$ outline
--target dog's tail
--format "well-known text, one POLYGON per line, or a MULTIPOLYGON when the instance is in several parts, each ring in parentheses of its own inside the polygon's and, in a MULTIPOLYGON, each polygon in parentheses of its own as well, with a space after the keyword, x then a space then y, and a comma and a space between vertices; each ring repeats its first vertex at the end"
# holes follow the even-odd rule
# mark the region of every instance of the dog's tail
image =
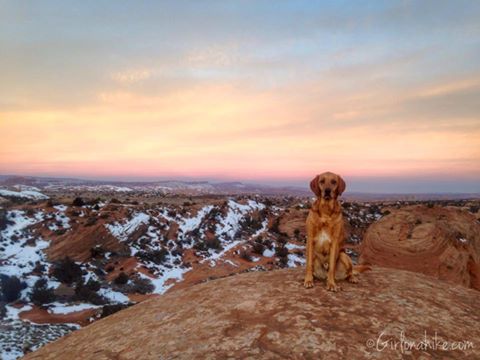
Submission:
POLYGON ((354 265, 353 268, 353 274, 356 275, 372 269, 370 265, 354 265))

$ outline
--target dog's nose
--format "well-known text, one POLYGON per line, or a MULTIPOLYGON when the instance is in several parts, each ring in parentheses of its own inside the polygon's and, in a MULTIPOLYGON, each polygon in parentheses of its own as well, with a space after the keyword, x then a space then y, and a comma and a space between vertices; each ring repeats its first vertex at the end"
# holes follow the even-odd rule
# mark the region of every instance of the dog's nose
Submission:
POLYGON ((331 191, 330 187, 329 189, 328 187, 326 190, 325 188, 325 193, 326 195, 330 195, 331 191))

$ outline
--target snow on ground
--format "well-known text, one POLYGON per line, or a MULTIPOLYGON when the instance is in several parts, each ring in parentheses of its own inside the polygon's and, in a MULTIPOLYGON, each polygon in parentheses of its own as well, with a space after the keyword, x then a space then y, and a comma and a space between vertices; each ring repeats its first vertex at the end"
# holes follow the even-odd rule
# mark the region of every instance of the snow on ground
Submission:
POLYGON ((61 229, 67 229, 71 228, 69 221, 71 221, 70 220, 65 213, 65 212, 68 208, 67 206, 63 205, 58 205, 53 207, 57 210, 53 215, 54 217, 54 221, 49 224, 48 225, 48 229, 52 231, 55 231, 61 229))
POLYGON ((175 268, 167 269, 165 270, 162 275, 155 279, 148 276, 140 272, 137 273, 141 276, 140 277, 148 279, 151 281, 155 288, 153 292, 157 294, 162 294, 166 292, 169 288, 173 286, 175 282, 170 282, 170 284, 166 285, 167 280, 172 280, 181 281, 183 278, 183 274, 191 270, 190 268, 173 267, 175 268))
POLYGON ((209 205, 204 207, 198 211, 196 216, 189 218, 184 219, 179 225, 179 229, 183 232, 181 233, 185 234, 199 227, 204 217, 213 209, 213 205, 209 205))
POLYGON ((106 224, 105 227, 109 230, 112 235, 116 237, 121 241, 126 241, 129 235, 133 233, 140 225, 149 223, 150 218, 149 214, 142 213, 136 213, 130 220, 125 223, 121 224, 117 222, 110 224, 106 224))
POLYGON ((42 263, 48 266, 45 255, 42 250, 48 248, 50 242, 39 238, 35 238, 28 228, 33 225, 41 221, 43 218, 40 212, 36 213, 34 217, 30 217, 26 216, 25 212, 18 210, 14 210, 7 213, 7 219, 10 223, 7 228, 0 232, 0 258, 4 260, 0 265, 0 273, 11 276, 14 275, 21 278, 33 271, 36 262, 42 263))
POLYGON ((101 306, 85 303, 75 304, 71 304, 69 305, 56 302, 49 305, 49 307, 48 312, 52 314, 67 314, 84 310, 91 309, 100 308, 101 306))
POLYGON ((41 193, 42 192, 32 190, 14 191, 4 189, 0 189, 0 196, 10 197, 14 197, 33 200, 41 200, 48 199, 49 197, 41 193))
POLYGON ((252 236, 252 238, 256 238, 257 237, 268 230, 268 219, 265 219, 262 223, 262 225, 260 229, 255 232, 252 236))
POLYGON ((106 298, 107 299, 111 302, 116 303, 120 303, 124 304, 130 302, 129 298, 125 295, 120 292, 115 291, 109 288, 101 288, 98 292, 98 294, 106 298))
POLYGON ((20 191, 31 191, 42 192, 40 191, 42 190, 37 187, 20 184, 16 184, 18 185, 14 185, 12 186, 20 191))
POLYGON ((301 249, 301 250, 305 249, 305 246, 301 245, 299 245, 292 243, 288 243, 284 246, 289 250, 301 249))
POLYGON ((275 251, 273 250, 271 250, 267 248, 268 249, 265 249, 262 255, 265 257, 273 257, 275 255, 275 251))
POLYGON ((134 190, 128 187, 109 185, 93 185, 95 186, 89 185, 49 185, 44 188, 55 191, 62 190, 76 191, 80 192, 84 191, 97 192, 130 192, 134 190))
POLYGON ((25 305, 19 308, 18 308, 8 305, 5 306, 6 312, 5 319, 14 320, 18 320, 20 319, 19 314, 24 311, 28 311, 32 309, 32 306, 28 305, 25 305))
POLYGON ((79 328, 79 325, 73 324, 35 324, 25 321, 5 319, 0 319, 0 327, 3 331, 0 331, 0 358, 3 360, 15 360, 21 357, 28 351, 33 351, 48 343, 53 341, 79 328))
POLYGON ((288 267, 290 267, 290 268, 304 265, 306 263, 305 258, 296 254, 289 253, 288 256, 288 267))
POLYGON ((241 220, 243 219, 245 215, 252 211, 258 210, 262 210, 266 206, 262 204, 252 200, 248 200, 248 204, 244 205, 236 202, 230 199, 228 202, 228 211, 225 217, 216 226, 216 234, 220 240, 224 240, 233 239, 236 233, 239 229, 241 220))

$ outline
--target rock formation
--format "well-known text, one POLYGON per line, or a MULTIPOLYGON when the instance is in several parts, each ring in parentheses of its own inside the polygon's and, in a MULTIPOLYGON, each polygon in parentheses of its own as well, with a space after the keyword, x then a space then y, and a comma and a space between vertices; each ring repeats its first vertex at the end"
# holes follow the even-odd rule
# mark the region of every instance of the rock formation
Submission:
POLYGON ((275 359, 279 358, 300 359, 326 358, 331 359, 361 359, 438 358, 444 356, 451 358, 480 358, 480 316, 477 291, 457 286, 413 272, 383 268, 377 268, 362 274, 360 284, 343 283, 343 292, 335 293, 326 291, 324 284, 318 282, 312 290, 303 289, 303 268, 294 269, 242 274, 208 282, 155 297, 99 321, 27 355, 25 359, 203 359, 250 358, 275 359), (440 344, 449 346, 448 350, 439 349, 440 344), (430 345, 421 347, 426 338, 430 345))
POLYGON ((450 207, 445 207, 416 205, 395 210, 370 226, 365 235, 362 246, 360 262, 418 272, 451 282, 480 290, 480 224, 470 212, 450 207))

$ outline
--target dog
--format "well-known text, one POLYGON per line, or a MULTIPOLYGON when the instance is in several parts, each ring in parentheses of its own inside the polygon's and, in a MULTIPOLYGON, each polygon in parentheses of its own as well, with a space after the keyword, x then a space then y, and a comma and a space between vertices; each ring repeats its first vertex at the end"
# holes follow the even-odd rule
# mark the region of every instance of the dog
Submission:
POLYGON ((306 222, 307 241, 306 252, 306 272, 304 282, 305 288, 312 288, 314 284, 314 278, 321 280, 326 280, 328 290, 333 291, 342 290, 335 281, 345 279, 352 283, 358 283, 356 275, 368 268, 360 266, 355 270, 351 260, 342 247, 344 242, 345 234, 341 205, 337 199, 346 189, 345 181, 338 175, 331 172, 325 172, 315 177, 310 183, 310 187, 317 197, 310 210, 306 222))

